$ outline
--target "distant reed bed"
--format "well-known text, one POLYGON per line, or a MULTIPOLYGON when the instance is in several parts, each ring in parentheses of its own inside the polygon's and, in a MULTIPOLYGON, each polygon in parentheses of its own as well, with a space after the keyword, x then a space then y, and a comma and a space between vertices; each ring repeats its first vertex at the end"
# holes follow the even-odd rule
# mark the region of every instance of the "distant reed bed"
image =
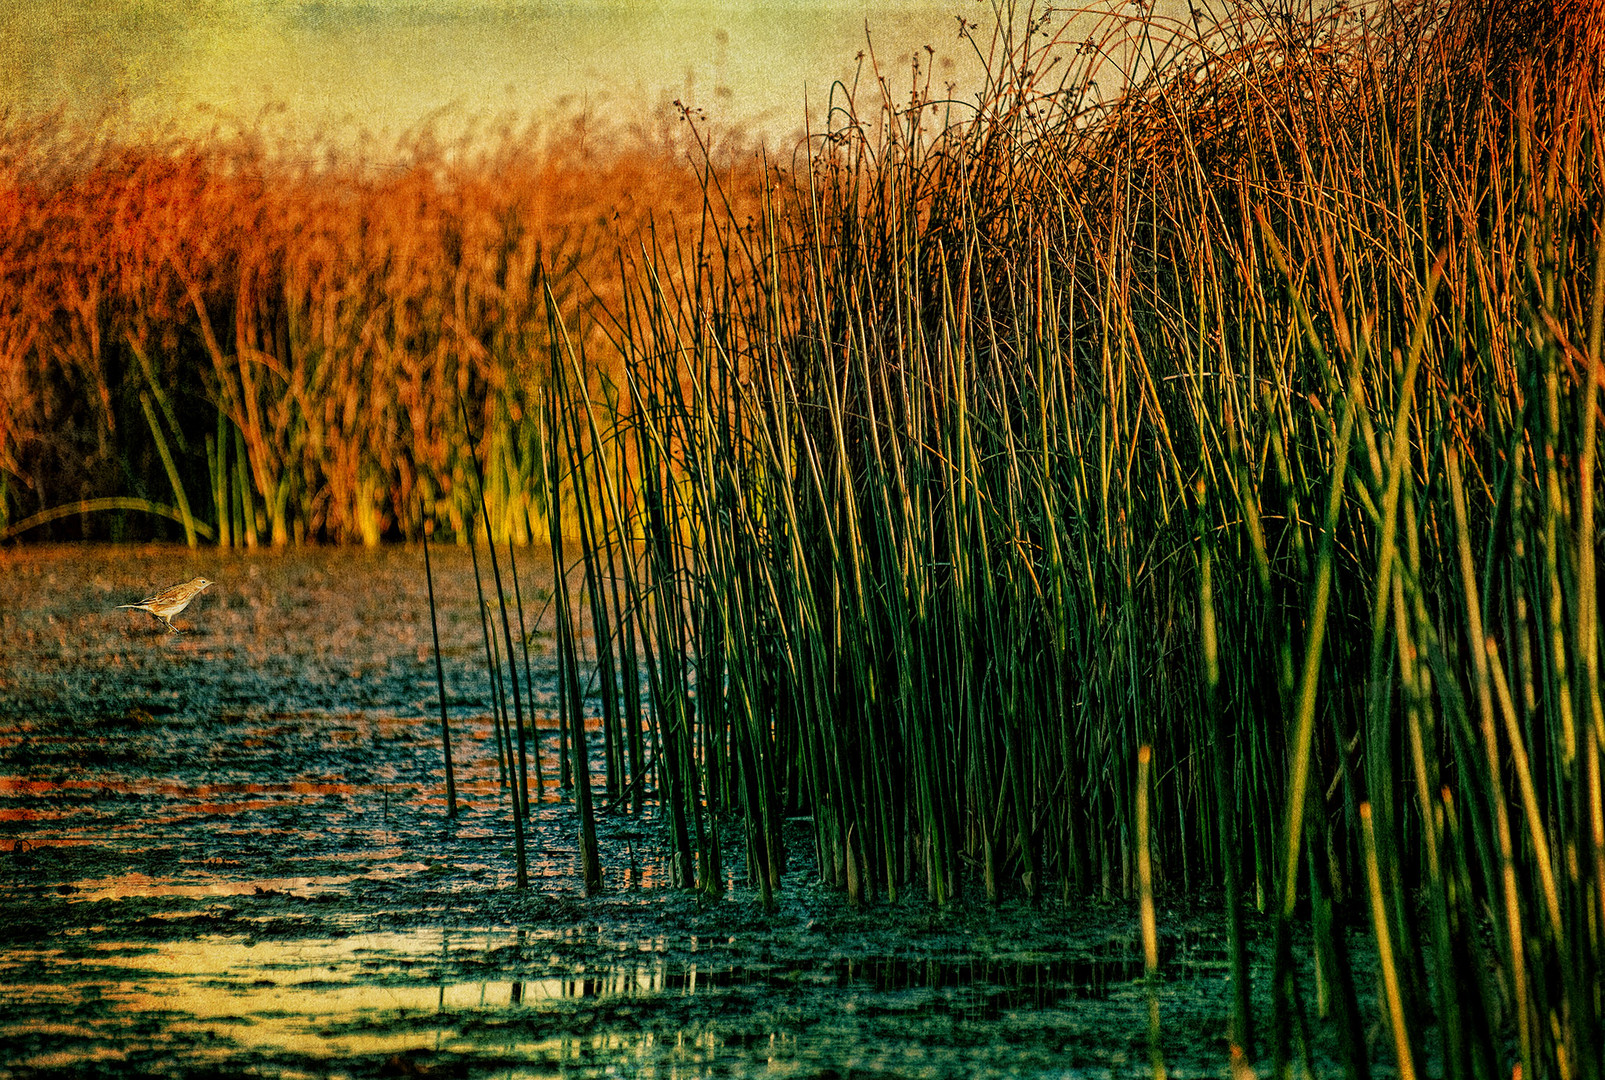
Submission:
POLYGON ((424 130, 386 148, 270 134, 267 126, 196 137, 130 136, 53 121, 0 117, 0 530, 34 524, 33 536, 163 535, 161 521, 129 510, 155 510, 176 520, 165 533, 242 544, 412 536, 423 513, 460 537, 473 496, 463 490, 466 446, 487 453, 498 535, 524 530, 523 510, 541 499, 542 447, 533 425, 552 313, 585 335, 591 310, 617 278, 618 246, 699 218, 704 193, 684 151, 695 144, 671 123, 652 133, 623 133, 594 122, 483 130, 446 143, 424 130), (465 434, 456 396, 474 403, 474 433, 465 434))
POLYGON ((1361 1000, 1379 1000, 1386 1057, 1401 1075, 1595 1077, 1605 1066, 1605 841, 1598 617, 1598 426, 1605 314, 1605 166, 1599 66, 1605 31, 1596 5, 1442 2, 1367 8, 1237 8, 1177 25, 1120 17, 1069 40, 1052 13, 1006 11, 990 41, 993 80, 978 109, 954 106, 871 66, 795 175, 774 177, 755 225, 711 196, 706 235, 729 273, 675 273, 675 252, 649 248, 627 261, 602 375, 586 336, 553 334, 545 438, 572 519, 551 533, 558 564, 582 572, 581 604, 558 609, 558 642, 594 689, 564 682, 566 715, 600 709, 612 789, 648 784, 660 799, 674 871, 686 886, 719 889, 720 830, 737 829, 749 877, 765 903, 778 902, 787 816, 807 814, 821 876, 857 902, 903 897, 1142 895, 1150 969, 1155 968, 1152 891, 1223 890, 1230 920, 1234 1045, 1266 1047, 1283 1075, 1322 1037, 1351 1077, 1373 1067, 1361 1000), (1269 1025, 1251 1009, 1244 903, 1275 919, 1269 1025), (1381 983, 1357 986, 1344 927, 1369 927, 1381 983), (1294 921, 1313 927, 1315 980, 1300 986, 1292 959, 1294 921), (582 618, 599 644, 594 663, 576 661, 582 618), (646 718, 650 756, 626 752, 646 718))

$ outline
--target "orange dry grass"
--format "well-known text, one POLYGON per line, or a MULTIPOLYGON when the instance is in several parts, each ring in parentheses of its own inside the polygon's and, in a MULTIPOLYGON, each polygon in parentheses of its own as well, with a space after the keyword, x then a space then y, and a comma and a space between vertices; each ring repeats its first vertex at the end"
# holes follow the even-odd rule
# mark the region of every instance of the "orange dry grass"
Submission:
POLYGON ((467 465, 457 395, 469 402, 480 452, 503 455, 502 468, 539 486, 532 404, 548 364, 548 299, 593 354, 606 340, 596 332, 596 313, 616 292, 618 248, 654 227, 661 236, 700 219, 704 192, 683 148, 668 137, 630 142, 590 135, 578 123, 553 137, 507 128, 487 139, 447 146, 418 135, 387 166, 318 145, 273 145, 259 136, 127 143, 49 125, 0 127, 0 476, 13 492, 0 521, 78 497, 127 493, 130 471, 158 496, 169 483, 153 459, 141 392, 172 406, 184 475, 203 492, 213 474, 200 450, 221 412, 243 446, 252 500, 246 528, 281 542, 295 534, 341 540, 410 530, 420 493, 446 521, 459 522, 467 465))

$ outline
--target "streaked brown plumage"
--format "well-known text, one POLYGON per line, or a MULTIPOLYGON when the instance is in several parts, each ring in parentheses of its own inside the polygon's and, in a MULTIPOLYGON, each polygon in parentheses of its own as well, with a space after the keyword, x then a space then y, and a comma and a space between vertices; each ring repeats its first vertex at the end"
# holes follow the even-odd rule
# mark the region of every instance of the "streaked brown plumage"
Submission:
POLYGON ((123 608, 145 610, 164 623, 170 632, 179 632, 170 620, 185 609, 195 597, 215 582, 203 577, 197 577, 186 582, 165 589, 137 603, 118 605, 119 609, 123 608))

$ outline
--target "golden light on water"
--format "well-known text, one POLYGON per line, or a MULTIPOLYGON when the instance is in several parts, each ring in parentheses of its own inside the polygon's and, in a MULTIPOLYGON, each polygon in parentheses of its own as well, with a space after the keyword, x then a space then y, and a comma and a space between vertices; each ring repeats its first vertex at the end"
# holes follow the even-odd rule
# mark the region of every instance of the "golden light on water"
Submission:
MULTIPOLYGON (((333 1059, 356 1054, 395 1053, 417 1048, 470 1048, 474 1044, 459 1032, 466 1017, 587 997, 631 998, 696 992, 696 971, 649 953, 623 955, 615 966, 586 978, 474 979, 450 972, 452 962, 490 956, 492 949, 522 948, 526 938, 514 932, 456 932, 432 929, 356 934, 345 938, 254 942, 216 934, 144 947, 115 943, 69 957, 54 949, 16 950, 1 962, 14 1000, 83 998, 104 1002, 109 1015, 57 1033, 91 1037, 122 1017, 143 1013, 174 1015, 176 1028, 217 1039, 220 1049, 286 1050, 333 1059), (28 984, 20 972, 31 962, 53 959, 74 973, 66 982, 28 984)), ((519 1039, 516 1049, 527 1057, 561 1059, 586 1048, 604 1049, 595 1039, 519 1039)), ((77 1053, 45 1054, 24 1062, 35 1068, 58 1067, 84 1059, 77 1053)), ((0 1024, 0 1034, 41 1035, 43 1026, 26 1019, 0 1024)), ((627 1059, 633 1052, 652 1057, 650 1045, 608 1047, 627 1059)))

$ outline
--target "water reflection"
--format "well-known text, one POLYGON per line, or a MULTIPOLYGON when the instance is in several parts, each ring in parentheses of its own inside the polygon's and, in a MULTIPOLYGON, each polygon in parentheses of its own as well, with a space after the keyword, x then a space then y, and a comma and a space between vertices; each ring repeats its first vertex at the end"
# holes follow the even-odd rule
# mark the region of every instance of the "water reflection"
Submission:
MULTIPOLYGON (((329 1060, 424 1051, 522 1062, 709 1065, 722 1056, 791 1053, 814 1025, 858 1016, 991 1024, 1023 1009, 1048 1014, 1137 990, 1142 958, 1123 946, 1095 955, 996 957, 970 955, 809 957, 760 960, 729 955, 729 940, 673 952, 663 940, 605 941, 594 933, 417 929, 328 939, 258 942, 218 935, 154 945, 102 943, 83 950, 15 947, 0 956, 5 1009, 0 1009, 0 1044, 34 1047, 38 1053, 18 1066, 49 1067, 63 1052, 50 1045, 71 1042, 75 1059, 120 1053, 135 1019, 159 1017, 165 1030, 195 1045, 187 1052, 237 1060, 241 1053, 287 1054, 329 1060), (757 1006, 784 1001, 782 1010, 757 1006)), ((1210 990, 1220 955, 1218 941, 1168 941, 1166 994, 1210 990)))
MULTIPOLYGON (((513 902, 511 824, 473 650, 447 655, 462 818, 445 822, 432 660, 415 635, 425 603, 412 549, 208 553, 194 571, 239 583, 263 565, 262 607, 222 595, 191 639, 204 650, 177 660, 153 634, 138 665, 108 658, 136 655, 104 611, 112 599, 164 574, 172 549, 8 549, 0 579, 0 1001, 0 1080, 36 1067, 90 1072, 84 1063, 104 1058, 128 1075, 217 1075, 776 1076, 1071 1077, 1055 1056, 1068 1046, 1126 1053, 1128 1033, 1145 1031, 1146 999, 1122 910, 1102 908, 1109 941, 1043 953, 984 954, 947 935, 899 927, 893 908, 871 939, 759 918, 752 897, 697 910, 696 921, 745 936, 686 939, 687 910, 632 892, 663 886, 663 832, 653 817, 601 816, 608 896, 597 908, 558 899, 578 894, 573 809, 549 792, 532 833, 532 902, 513 902), (435 926, 455 920, 480 930, 411 929, 330 937, 340 930, 435 926), (320 592, 336 569, 359 584, 331 601, 320 592), (83 581, 108 580, 103 600, 83 600, 83 581)), ((1191 1007, 1190 1031, 1216 1030, 1225 968, 1217 940, 1165 938, 1165 1019, 1191 1007)), ((467 551, 444 550, 435 569, 460 597, 474 590, 467 551)), ((798 880, 782 907, 823 903, 805 884, 807 841, 800 838, 798 880)), ((548 783, 557 777, 555 732, 544 714, 541 744, 548 783)), ((467 604, 450 612, 455 640, 477 640, 467 604)), ((993 941, 1044 940, 1003 924, 993 941)), ((738 855, 726 861, 729 885, 744 867, 738 855)), ((543 693, 556 667, 536 666, 543 693)))
MULTIPOLYGON (((448 826, 439 775, 437 721, 383 713, 236 713, 205 722, 128 727, 107 723, 17 734, 11 751, 0 748, 0 897, 13 888, 48 887, 80 900, 170 896, 196 897, 282 893, 300 897, 349 891, 363 881, 427 881, 433 893, 476 892, 511 882, 508 794, 500 778, 491 719, 484 715, 461 715, 453 720, 460 818, 448 826), (115 870, 106 861, 135 864, 115 870)), ((555 719, 547 718, 532 743, 549 784, 531 827, 531 875, 538 881, 567 887, 574 877, 573 809, 555 791, 559 750, 555 719)), ((604 834, 618 836, 621 859, 609 868, 609 887, 650 889, 666 884, 657 831, 621 816, 604 821, 604 834)), ((29 724, 7 725, 14 734, 29 724)))

